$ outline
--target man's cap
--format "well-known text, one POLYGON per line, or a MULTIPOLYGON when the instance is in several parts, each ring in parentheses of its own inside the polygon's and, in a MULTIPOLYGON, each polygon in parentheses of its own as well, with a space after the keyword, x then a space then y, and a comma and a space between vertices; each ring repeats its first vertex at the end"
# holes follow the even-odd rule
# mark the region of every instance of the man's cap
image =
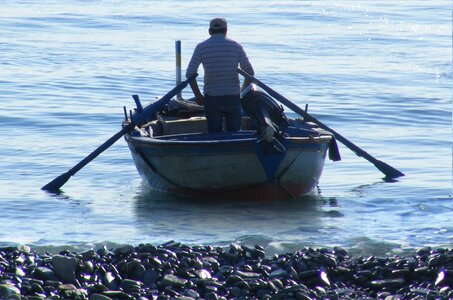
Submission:
POLYGON ((216 30, 221 29, 227 29, 227 23, 226 19, 222 18, 215 18, 210 21, 210 29, 216 30))

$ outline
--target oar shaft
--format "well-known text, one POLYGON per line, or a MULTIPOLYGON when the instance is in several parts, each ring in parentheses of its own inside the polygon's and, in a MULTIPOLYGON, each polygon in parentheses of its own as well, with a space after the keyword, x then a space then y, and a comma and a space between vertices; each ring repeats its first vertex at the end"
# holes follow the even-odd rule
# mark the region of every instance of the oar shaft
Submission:
POLYGON ((247 78, 267 92, 268 94, 295 112, 304 117, 305 120, 316 123, 320 127, 334 134, 335 136, 340 142, 348 144, 352 148, 353 148, 357 155, 360 155, 360 152, 364 151, 349 141, 337 132, 312 116, 295 104, 259 80, 240 69, 237 71, 242 75, 247 78))
POLYGON ((154 118, 154 114, 163 109, 164 107, 169 101, 174 96, 178 93, 185 88, 190 80, 188 79, 178 85, 157 101, 143 109, 143 113, 138 113, 132 117, 132 121, 100 146, 81 161, 68 172, 73 175, 90 162, 94 159, 100 154, 111 146, 117 141, 125 134, 131 130, 136 126, 140 126, 146 119, 150 119, 154 118))
POLYGON ((76 173, 86 165, 93 160, 117 141, 126 133, 133 129, 136 125, 134 123, 130 123, 126 126, 125 126, 118 132, 110 138, 95 150, 93 151, 72 168, 67 172, 72 176, 76 173))
POLYGON ((316 123, 320 127, 334 134, 335 138, 345 145, 347 147, 352 150, 355 154, 366 159, 372 163, 382 172, 389 178, 394 178, 404 176, 404 174, 396 169, 385 163, 379 160, 378 160, 334 130, 312 116, 295 104, 283 96, 278 93, 268 86, 259 80, 240 69, 238 69, 238 72, 253 83, 257 85, 265 91, 271 96, 295 112, 304 117, 305 120, 316 123))

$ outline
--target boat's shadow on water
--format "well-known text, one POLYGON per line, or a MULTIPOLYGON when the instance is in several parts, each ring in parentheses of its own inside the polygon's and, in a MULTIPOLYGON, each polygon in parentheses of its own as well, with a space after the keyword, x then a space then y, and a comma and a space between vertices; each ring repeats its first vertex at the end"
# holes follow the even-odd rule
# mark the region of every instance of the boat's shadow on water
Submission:
POLYGON ((277 241, 301 240, 312 237, 322 230, 322 218, 341 217, 341 213, 337 211, 336 200, 324 198, 318 195, 311 195, 298 198, 271 202, 256 200, 243 201, 206 199, 203 200, 154 191, 142 186, 136 194, 134 207, 137 220, 142 233, 150 237, 165 236, 170 239, 202 243, 206 242, 227 243, 236 241, 248 244, 266 244, 277 241))

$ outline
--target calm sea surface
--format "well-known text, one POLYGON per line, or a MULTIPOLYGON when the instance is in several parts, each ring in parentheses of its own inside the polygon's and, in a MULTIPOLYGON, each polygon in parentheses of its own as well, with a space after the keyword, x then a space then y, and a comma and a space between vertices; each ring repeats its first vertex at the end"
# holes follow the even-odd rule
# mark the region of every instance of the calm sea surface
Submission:
MULTIPOLYGON (((385 1, 235 1, 213 2, 209 1, 55 0, 30 1, 4 0, 0 10, 0 245, 26 244, 46 248, 69 246, 79 249, 108 244, 160 243, 171 240, 192 244, 227 245, 232 242, 250 245, 263 244, 271 252, 293 251, 302 247, 343 246, 359 254, 403 253, 425 246, 453 247, 452 151, 451 0, 385 1), (64 194, 56 195, 41 191, 41 187, 73 166, 120 129, 124 105, 133 109, 131 94, 139 94, 143 102, 150 103, 171 89, 175 81, 174 40, 182 40, 183 72, 196 44, 208 37, 207 25, 211 17, 224 16, 229 20, 229 36, 241 42, 255 68, 257 77, 302 107, 309 103, 309 112, 377 158, 404 172, 407 176, 390 183, 383 181, 381 173, 371 164, 340 144, 343 161, 327 161, 318 190, 312 196, 266 204, 257 199, 249 201, 202 202, 151 191, 141 182, 123 138, 74 176, 63 188, 64 194)), ((188 88, 183 95, 192 96, 188 88)))

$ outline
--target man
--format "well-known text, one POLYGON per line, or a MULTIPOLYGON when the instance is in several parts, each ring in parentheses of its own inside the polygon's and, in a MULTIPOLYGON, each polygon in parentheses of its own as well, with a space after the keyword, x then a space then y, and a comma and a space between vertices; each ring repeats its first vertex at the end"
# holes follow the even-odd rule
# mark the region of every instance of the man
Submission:
POLYGON ((226 36, 227 32, 227 23, 225 19, 221 18, 215 18, 210 21, 209 33, 211 37, 197 45, 188 66, 186 73, 187 78, 196 73, 200 64, 202 64, 204 69, 204 96, 200 91, 196 79, 190 82, 190 85, 194 94, 197 99, 197 104, 204 105, 208 126, 208 132, 218 132, 222 131, 223 118, 226 117, 226 131, 237 131, 240 129, 241 121, 240 91, 251 83, 245 79, 242 88, 240 86, 239 75, 237 71, 238 66, 251 75, 254 75, 254 71, 245 52, 240 44, 230 39, 226 36))

